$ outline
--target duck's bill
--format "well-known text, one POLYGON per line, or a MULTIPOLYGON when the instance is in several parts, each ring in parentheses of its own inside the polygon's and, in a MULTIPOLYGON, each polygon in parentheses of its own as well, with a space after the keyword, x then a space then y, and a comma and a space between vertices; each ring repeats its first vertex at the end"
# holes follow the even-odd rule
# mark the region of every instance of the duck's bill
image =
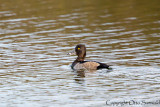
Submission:
POLYGON ((72 51, 67 54, 68 55, 75 55, 75 50, 72 51))

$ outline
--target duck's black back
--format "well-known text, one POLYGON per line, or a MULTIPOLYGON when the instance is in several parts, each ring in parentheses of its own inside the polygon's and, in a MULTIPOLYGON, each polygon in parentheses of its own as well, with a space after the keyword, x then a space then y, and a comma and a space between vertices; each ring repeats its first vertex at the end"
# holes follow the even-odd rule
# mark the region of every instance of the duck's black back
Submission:
POLYGON ((104 68, 109 69, 109 65, 102 63, 98 62, 100 65, 96 68, 99 69, 103 69, 104 68))

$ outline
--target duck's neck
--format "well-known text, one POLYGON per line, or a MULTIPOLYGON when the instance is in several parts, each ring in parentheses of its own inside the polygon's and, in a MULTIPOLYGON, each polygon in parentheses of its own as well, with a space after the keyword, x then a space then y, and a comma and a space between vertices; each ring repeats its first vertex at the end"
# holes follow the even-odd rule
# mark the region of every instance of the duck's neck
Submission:
POLYGON ((78 58, 77 56, 76 61, 80 62, 84 61, 86 55, 86 51, 82 51, 84 52, 78 53, 77 54, 78 58))
POLYGON ((84 61, 85 57, 77 57, 76 61, 80 62, 84 61))

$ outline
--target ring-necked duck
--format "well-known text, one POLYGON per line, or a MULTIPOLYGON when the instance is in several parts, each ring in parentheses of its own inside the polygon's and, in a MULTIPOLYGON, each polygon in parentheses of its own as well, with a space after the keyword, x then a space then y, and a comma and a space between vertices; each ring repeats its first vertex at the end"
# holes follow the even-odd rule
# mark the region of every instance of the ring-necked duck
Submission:
MULTIPOLYGON (((86 49, 85 45, 81 44, 79 44, 75 47, 74 54, 75 52, 77 56, 78 56, 74 62, 72 63, 71 68, 75 70, 80 69, 90 69, 94 70, 106 68, 107 69, 109 69, 109 65, 106 65, 106 64, 94 61, 84 61, 86 54, 86 49)), ((74 52, 68 54, 70 54, 70 55, 74 52)))

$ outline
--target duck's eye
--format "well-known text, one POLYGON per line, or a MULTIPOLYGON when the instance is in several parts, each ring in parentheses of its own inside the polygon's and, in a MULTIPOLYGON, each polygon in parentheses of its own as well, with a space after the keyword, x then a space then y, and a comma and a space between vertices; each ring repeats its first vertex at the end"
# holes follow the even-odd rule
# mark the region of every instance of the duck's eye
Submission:
POLYGON ((77 49, 80 50, 80 48, 77 49))

